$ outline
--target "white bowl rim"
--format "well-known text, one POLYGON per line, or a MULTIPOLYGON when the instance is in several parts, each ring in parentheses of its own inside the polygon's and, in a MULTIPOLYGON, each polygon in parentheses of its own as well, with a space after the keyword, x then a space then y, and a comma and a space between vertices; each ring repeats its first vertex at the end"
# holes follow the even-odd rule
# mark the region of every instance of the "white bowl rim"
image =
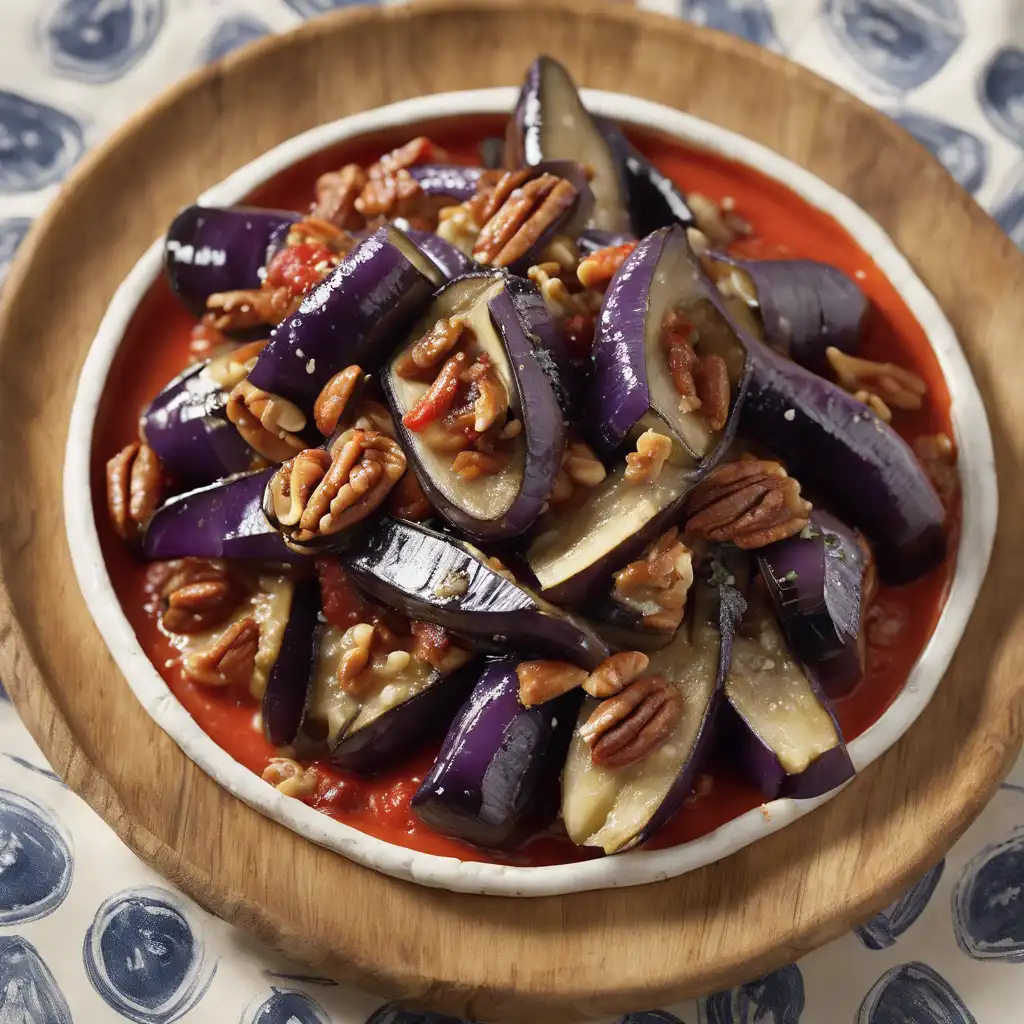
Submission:
MULTIPOLYGON (((375 870, 420 884, 460 892, 508 896, 542 896, 654 882, 676 876, 721 859, 801 817, 835 795, 837 790, 813 800, 778 799, 741 815, 703 837, 681 845, 556 866, 524 867, 466 861, 418 852, 366 835, 274 790, 213 742, 179 703, 144 652, 116 597, 102 555, 92 510, 90 475, 94 422, 111 363, 140 301, 161 271, 162 238, 147 250, 114 295, 84 362, 72 412, 64 467, 64 502, 66 530, 78 581, 96 625, 138 700, 156 722, 196 764, 247 804, 306 838, 375 870)), ((583 89, 588 108, 600 115, 651 129, 754 168, 780 182, 839 222, 889 279, 927 333, 949 388, 962 489, 963 513, 956 569, 945 608, 904 688, 875 724, 848 745, 856 770, 861 771, 901 737, 931 699, 963 634, 987 568, 996 527, 997 489, 992 441, 982 400, 952 328, 938 304, 879 225, 848 198, 778 153, 728 130, 663 105, 615 93, 583 89)), ((198 197, 202 205, 231 205, 282 170, 331 145, 367 133, 445 117, 508 112, 518 91, 504 87, 431 95, 399 102, 318 126, 276 146, 198 197)))

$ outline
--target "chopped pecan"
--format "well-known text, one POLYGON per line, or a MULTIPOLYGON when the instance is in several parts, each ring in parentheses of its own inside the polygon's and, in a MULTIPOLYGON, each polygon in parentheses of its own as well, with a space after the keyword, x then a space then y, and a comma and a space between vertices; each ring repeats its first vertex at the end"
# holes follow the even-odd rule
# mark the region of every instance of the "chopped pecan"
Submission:
POLYGON ((573 499, 578 488, 591 489, 601 483, 607 474, 605 468, 590 446, 580 440, 572 439, 567 444, 562 457, 562 464, 550 499, 551 505, 561 505, 573 499))
POLYGON ((210 358, 217 349, 228 344, 230 339, 211 324, 201 321, 194 325, 190 332, 189 353, 190 362, 198 362, 210 358))
POLYGON ((497 474, 507 465, 509 460, 506 455, 499 453, 490 453, 474 450, 467 450, 458 453, 452 463, 452 471, 464 480, 471 481, 483 476, 497 474))
POLYGON ((305 442, 297 435, 306 427, 306 417, 299 408, 290 401, 257 388, 247 380, 243 380, 233 388, 228 397, 225 410, 228 418, 236 427, 246 442, 256 451, 272 462, 284 462, 305 447, 305 442))
POLYGON ((635 249, 638 243, 628 242, 623 244, 600 249, 590 255, 581 262, 577 269, 577 276, 580 282, 585 288, 604 292, 619 269, 635 249))
POLYGON ((488 356, 484 353, 477 357, 473 364, 460 376, 462 380, 471 385, 474 395, 472 407, 474 416, 473 430, 481 434, 490 429, 507 411, 509 402, 507 392, 498 377, 488 356))
POLYGON ((388 513, 398 518, 416 522, 431 518, 432 508, 424 493, 417 477, 411 470, 407 470, 400 479, 389 496, 387 506, 388 513))
POLYGON ((188 654, 183 661, 182 668, 183 677, 189 681, 211 686, 248 686, 253 675, 260 633, 259 625, 253 618, 247 617, 232 623, 210 648, 188 654))
POLYGON ((409 379, 423 378, 426 372, 427 379, 432 375, 438 362, 449 354, 462 339, 467 326, 463 318, 456 316, 447 319, 442 318, 419 340, 415 343, 395 361, 394 371, 400 376, 409 379))
POLYGON ((363 218, 355 211, 355 203, 367 182, 367 175, 358 164, 348 164, 336 172, 331 172, 321 175, 317 180, 315 188, 316 202, 313 208, 313 215, 343 229, 356 229, 363 226, 363 218))
POLYGON ((192 634, 206 631, 225 621, 238 606, 246 594, 246 588, 242 581, 223 564, 215 561, 193 558, 187 558, 180 561, 160 590, 162 608, 161 623, 168 632, 179 634, 192 634))
POLYGON ((442 416, 451 408, 459 388, 461 375, 467 363, 467 354, 457 350, 445 363, 435 379, 416 405, 403 416, 403 424, 412 431, 421 431, 435 420, 442 416))
POLYGON ((581 291, 577 282, 573 291, 575 277, 568 278, 558 263, 552 262, 544 262, 528 267, 527 277, 535 283, 550 311, 555 317, 570 316, 579 316, 588 318, 593 321, 600 307, 600 296, 595 292, 581 291))
POLYGON ((318 537, 334 534, 363 519, 380 505, 406 470, 406 457, 396 441, 376 431, 353 429, 342 434, 328 451, 321 449, 307 449, 290 461, 283 464, 271 480, 270 491, 275 517, 290 541, 303 545, 318 537))
POLYGON ((356 210, 368 219, 379 217, 391 218, 398 217, 414 217, 423 215, 426 211, 424 203, 425 197, 419 184, 406 169, 400 169, 375 179, 372 179, 366 183, 355 203, 356 210))
POLYGON ((155 452, 147 445, 134 440, 106 463, 106 485, 108 509, 111 522, 118 535, 123 539, 134 538, 158 506, 163 492, 163 481, 161 468, 155 452))
POLYGON ((425 136, 419 136, 383 155, 368 171, 370 179, 377 179, 409 167, 433 163, 444 163, 448 161, 448 153, 425 136))
POLYGON ((359 401, 356 410, 355 428, 365 430, 373 430, 392 438, 396 436, 395 426, 389 410, 382 404, 372 399, 364 398, 359 401))
POLYGON ((426 662, 436 669, 444 665, 451 646, 451 635, 442 627, 435 624, 417 620, 413 620, 409 625, 414 639, 414 646, 411 653, 414 658, 426 662))
POLYGON ((549 701, 584 684, 588 678, 587 671, 567 662, 552 660, 523 661, 517 667, 516 672, 519 682, 519 700, 524 707, 529 707, 549 701))
POLYGON ((914 410, 922 408, 927 394, 927 385, 920 377, 910 371, 891 363, 882 363, 851 356, 834 347, 828 347, 826 355, 840 385, 870 407, 886 422, 891 421, 891 408, 914 410))
POLYGON ((473 248, 473 258, 484 264, 496 266, 508 266, 525 256, 547 230, 563 217, 577 199, 578 192, 571 183, 554 175, 544 173, 512 190, 508 197, 484 225, 473 248))
POLYGON ((357 693, 361 688, 360 676, 368 666, 376 628, 371 623, 357 623, 346 631, 342 639, 347 648, 341 657, 337 672, 337 680, 342 689, 350 693, 357 693))
POLYGON ((679 690, 661 675, 641 676, 619 693, 601 702, 588 719, 577 731, 590 748, 593 764, 609 768, 620 768, 644 759, 668 739, 681 716, 682 700, 679 690))
POLYGON ((533 172, 527 168, 513 171, 487 171, 482 174, 478 182, 475 196, 464 204, 478 227, 484 226, 498 211, 509 198, 514 190, 528 181, 533 172))
POLYGON ((688 518, 684 527, 686 534, 720 542, 729 541, 744 549, 758 548, 798 533, 806 527, 812 507, 800 494, 800 485, 778 462, 768 460, 742 459, 716 467, 691 493, 687 506, 688 518))
POLYGON ((647 669, 649 662, 648 656, 638 651, 622 651, 612 655, 591 672, 583 684, 583 689, 592 696, 603 699, 616 695, 640 677, 647 669))
POLYGON ((211 294, 206 301, 206 312, 203 321, 219 331, 237 331, 259 326, 278 324, 298 308, 302 296, 296 296, 290 287, 278 287, 238 290, 211 294))
POLYGON ((672 311, 666 316, 662 329, 662 343, 675 389, 680 396, 679 409, 683 412, 702 411, 712 430, 717 431, 724 429, 728 416, 730 400, 730 385, 726 363, 720 355, 713 353, 699 356, 693 347, 699 340, 699 331, 681 311, 672 311))
POLYGON ((627 482, 633 484, 653 483, 659 477, 665 462, 672 453, 672 442, 670 438, 649 428, 637 440, 636 451, 628 454, 626 458, 627 467, 624 476, 627 482))
POLYGON ((616 573, 614 591, 617 598, 643 612, 643 623, 651 629, 674 630, 681 624, 688 592, 693 582, 692 552, 678 539, 678 528, 673 527, 654 542, 639 560, 630 563, 616 573))
POLYGON ((728 246, 741 237, 746 237, 752 234, 752 226, 735 212, 734 203, 727 198, 723 200, 721 205, 699 193, 690 193, 687 197, 687 203, 694 217, 698 229, 716 246, 728 246))
POLYGON ((326 219, 312 215, 292 224, 286 239, 286 246, 295 246, 301 244, 320 244, 334 255, 341 256, 347 255, 356 244, 356 238, 350 231, 345 230, 326 219))
POLYGON ((314 419, 319 432, 325 436, 329 436, 337 429, 339 422, 363 375, 361 368, 356 365, 351 365, 335 374, 322 389, 314 403, 314 419))
POLYGON ((295 760, 283 757, 272 758, 262 773, 262 779, 287 796, 302 800, 309 798, 315 793, 318 783, 318 773, 314 767, 306 768, 295 760))

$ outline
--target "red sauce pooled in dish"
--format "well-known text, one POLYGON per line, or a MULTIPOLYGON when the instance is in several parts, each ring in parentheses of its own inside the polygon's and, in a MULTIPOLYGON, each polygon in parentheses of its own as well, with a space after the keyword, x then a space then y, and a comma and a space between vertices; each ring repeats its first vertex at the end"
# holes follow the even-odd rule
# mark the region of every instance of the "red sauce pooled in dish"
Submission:
MULTIPOLYGON (((146 652, 179 700, 208 735, 239 762, 259 775, 276 752, 261 735, 255 702, 182 680, 172 647, 160 632, 145 593, 146 565, 136 560, 111 529, 103 502, 105 459, 137 437, 138 412, 187 364, 190 332, 195 321, 178 303, 161 278, 140 305, 113 366, 97 420, 92 470, 95 515, 105 559, 118 597, 146 652)), ((783 186, 740 164, 654 136, 637 136, 638 146, 686 192, 699 192, 719 202, 730 196, 737 211, 752 225, 755 235, 732 246, 735 253, 756 258, 812 258, 833 264, 855 278, 876 308, 866 327, 861 354, 869 359, 898 362, 917 373, 928 384, 928 400, 920 412, 898 412, 894 426, 909 440, 925 434, 951 433, 948 390, 925 334, 892 285, 838 224, 783 186)), ((495 855, 433 833, 412 814, 409 801, 436 755, 437 748, 425 749, 392 772, 368 780, 318 764, 321 780, 311 803, 321 811, 368 834, 419 851, 471 860, 538 866, 587 859, 598 853, 577 848, 562 834, 540 835, 512 854, 495 855)), ((868 627, 868 674, 852 693, 834 704, 848 742, 871 727, 898 694, 939 619, 954 568, 952 553, 940 568, 906 587, 880 589, 868 627)), ((455 162, 475 163, 478 140, 503 133, 505 118, 483 117, 435 122, 337 146, 286 170, 248 197, 251 205, 308 210, 316 176, 351 161, 367 165, 420 131, 448 150, 455 162)), ((761 803, 761 795, 724 765, 712 765, 683 809, 647 846, 660 849, 700 837, 761 803)), ((327 587, 325 616, 338 624, 352 622, 354 593, 342 586, 327 587)), ((949 550, 955 552, 960 527, 955 509, 949 525, 949 550)), ((288 267, 280 271, 301 278, 302 267, 288 267)))

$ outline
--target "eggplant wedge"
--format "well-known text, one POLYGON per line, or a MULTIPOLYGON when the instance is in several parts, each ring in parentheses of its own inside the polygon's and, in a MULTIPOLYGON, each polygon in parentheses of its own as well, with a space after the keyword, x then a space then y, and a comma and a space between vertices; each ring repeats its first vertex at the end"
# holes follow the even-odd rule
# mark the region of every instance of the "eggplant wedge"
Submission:
POLYGON ((540 657, 568 660, 592 670, 608 655, 608 648, 579 618, 542 600, 472 545, 421 525, 384 517, 360 538, 359 549, 340 557, 344 569, 371 597, 413 619, 434 623, 464 640, 472 649, 503 654, 511 648, 540 657))
POLYGON ((164 268, 171 289, 183 304, 197 317, 203 313, 208 296, 215 293, 260 288, 262 272, 271 258, 283 244, 291 225, 301 217, 295 212, 242 207, 230 208, 213 208, 190 206, 180 212, 169 227, 164 247, 164 268))
POLYGON ((508 849, 554 820, 558 803, 558 775, 565 758, 581 692, 572 692, 541 705, 524 709, 518 698, 517 658, 494 662, 486 668, 449 730, 436 760, 411 801, 412 810, 428 827, 445 835, 489 849, 508 849))
POLYGON ((572 161, 591 170, 590 188, 594 197, 594 205, 587 226, 619 234, 630 231, 626 190, 617 161, 594 118, 586 110, 570 75, 562 65, 550 57, 541 56, 528 68, 516 107, 506 133, 505 166, 509 168, 531 167, 546 161, 572 161))
MULTIPOLYGON (((145 441, 158 456, 162 469, 177 481, 188 487, 197 487, 252 468, 255 454, 226 416, 227 395, 235 381, 245 376, 246 370, 233 352, 187 369, 173 380, 156 396, 140 417, 140 431, 145 441)), ((249 346, 243 346, 238 355, 244 355, 249 346)))
POLYGON ((461 203, 470 199, 476 194, 481 178, 486 172, 485 167, 450 165, 425 164, 410 167, 405 170, 417 183, 424 194, 433 197, 451 198, 454 203, 461 203))
POLYGON ((318 659, 319 615, 321 608, 320 587, 316 578, 310 577, 297 582, 293 588, 288 616, 277 657, 267 676, 266 688, 263 695, 262 714, 265 735, 269 743, 279 747, 293 743, 299 730, 318 659))
POLYGON ((748 260, 716 252, 708 254, 702 261, 726 298, 734 315, 740 318, 746 314, 754 319, 757 329, 754 333, 774 349, 817 373, 828 373, 827 348, 834 347, 845 353, 853 354, 858 350, 864 319, 870 304, 856 282, 835 266, 811 260, 748 260))
MULTIPOLYGON (((733 636, 746 606, 740 592, 726 583, 714 583, 706 576, 695 584, 690 616, 668 646, 652 656, 646 674, 661 676, 679 689, 683 710, 673 731, 666 741, 641 760, 615 769, 593 763, 591 749, 577 730, 573 737, 562 778, 562 817, 568 834, 575 844, 600 848, 607 854, 625 851, 648 840, 679 811, 689 794, 714 742, 725 677, 730 665, 733 636)), ((601 703, 588 696, 580 711, 577 725, 584 725, 601 703)))
POLYGON ((187 557, 252 559, 275 562, 292 562, 302 559, 286 546, 281 536, 268 521, 263 512, 264 492, 275 470, 269 469, 235 476, 175 497, 164 504, 149 520, 143 536, 143 553, 148 560, 163 560, 187 557))
POLYGON ((408 229, 404 233, 416 246, 423 253, 434 263, 441 274, 445 283, 471 271, 476 265, 453 244, 433 232, 408 229))
POLYGON ((805 670, 790 652, 768 599, 755 588, 751 588, 748 611, 739 633, 734 638, 731 664, 725 683, 725 696, 734 714, 731 747, 741 767, 766 798, 789 797, 801 799, 817 797, 847 782, 855 774, 838 724, 811 671, 805 670))
POLYGON ((250 386, 293 403, 310 422, 315 400, 329 380, 348 365, 358 365, 367 373, 373 372, 385 361, 404 330, 426 306, 434 289, 445 280, 437 264, 396 228, 387 224, 360 243, 325 280, 307 294, 298 310, 276 327, 248 377, 250 386))
POLYGON ((515 537, 530 528, 544 509, 558 476, 565 439, 562 405, 566 401, 561 340, 542 298, 531 282, 495 271, 461 277, 442 289, 386 367, 381 380, 405 451, 427 497, 440 514, 454 527, 478 541, 515 537))
POLYGON ((747 436, 765 439, 807 489, 815 489, 845 522, 862 530, 873 545, 882 580, 896 585, 916 579, 940 564, 946 553, 945 511, 939 497, 909 445, 890 426, 843 389, 751 339, 751 378, 742 413, 742 429, 747 436))
POLYGON ((606 294, 597 330, 583 423, 591 428, 591 436, 609 460, 617 459, 604 480, 578 506, 544 524, 528 551, 527 559, 545 597, 562 604, 579 602, 607 590, 612 572, 636 557, 677 515, 690 490, 720 461, 735 435, 747 385, 747 346, 754 341, 730 318, 717 289, 703 271, 680 226, 659 230, 642 241, 622 266, 606 294), (670 366, 675 338, 685 336, 692 358, 718 367, 726 393, 718 396, 722 408, 710 419, 701 403, 680 394, 670 366), (627 477, 627 465, 620 457, 626 445, 635 445, 642 434, 653 432, 671 440, 671 451, 656 479, 638 484, 627 477))
POLYGON ((789 644, 802 663, 810 667, 825 693, 831 698, 842 696, 858 682, 864 672, 863 617, 865 602, 865 574, 868 567, 868 553, 853 531, 825 512, 817 509, 812 512, 808 527, 798 535, 758 550, 759 567, 789 644))

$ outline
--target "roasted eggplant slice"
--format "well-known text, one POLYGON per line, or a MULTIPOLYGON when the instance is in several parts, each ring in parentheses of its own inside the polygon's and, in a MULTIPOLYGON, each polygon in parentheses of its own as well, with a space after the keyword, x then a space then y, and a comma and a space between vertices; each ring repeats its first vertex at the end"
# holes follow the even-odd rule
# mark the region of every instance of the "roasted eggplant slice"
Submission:
POLYGON ((439 833, 491 849, 508 849, 553 820, 558 804, 558 775, 565 757, 580 698, 580 691, 569 693, 542 705, 524 709, 518 698, 517 660, 501 660, 488 666, 453 722, 436 761, 411 801, 413 810, 424 823, 439 833))
POLYGON ((375 371, 387 358, 401 334, 430 301, 431 292, 445 279, 437 265, 399 230, 388 224, 361 242, 334 271, 307 295, 298 310, 273 330, 269 341, 247 378, 250 386, 291 402, 311 421, 315 400, 330 378, 349 365, 358 365, 367 373, 375 371))
POLYGON ((715 252, 705 257, 702 262, 731 305, 734 315, 742 316, 741 307, 745 305, 757 323, 757 335, 773 348, 818 373, 828 372, 826 349, 832 347, 851 354, 858 349, 862 326, 869 304, 862 291, 852 279, 836 267, 812 260, 753 261, 715 252))
POLYGON ((475 650, 503 653, 512 648, 535 656, 569 660, 590 670, 608 656, 607 646, 582 621, 538 597, 472 545, 420 525, 385 517, 360 537, 359 549, 340 557, 344 569, 371 597, 413 619, 435 623, 462 639, 475 650))
POLYGON ((812 674, 804 669, 789 650, 768 599, 754 586, 749 596, 750 605, 740 633, 734 637, 731 665, 725 683, 725 695, 735 715, 732 742, 740 764, 765 797, 813 798, 847 782, 855 774, 839 726, 812 674))
POLYGON ((526 531, 538 518, 553 489, 561 463, 565 432, 560 397, 561 342, 546 306, 532 283, 496 271, 465 276, 443 288, 388 364, 382 381, 404 449, 429 500, 448 522, 471 537, 482 540, 514 537, 526 531))
POLYGON ((865 574, 868 564, 868 552, 852 530, 819 508, 812 513, 808 527, 801 534, 759 549, 758 556, 760 570, 789 643, 798 658, 814 672, 824 692, 833 698, 843 695, 861 678, 864 669, 862 640, 865 574))
POLYGON ((321 607, 319 582, 311 577, 298 581, 293 588, 287 623, 282 636, 278 655, 268 674, 262 705, 262 713, 265 736, 273 746, 282 746, 293 743, 298 733, 317 663, 317 647, 319 635, 318 617, 321 607))
MULTIPOLYGON (((690 615, 668 646, 652 656, 646 673, 661 676, 679 689, 683 709, 670 737, 644 759, 621 767, 611 768, 593 763, 591 749, 577 731, 574 735, 562 777, 562 817, 569 836, 576 844, 601 848, 607 855, 629 849, 649 839, 680 810, 711 748, 725 677, 729 668, 733 636, 746 606, 738 590, 724 583, 712 583, 706 575, 695 586, 690 615)), ((582 726, 601 704, 597 699, 586 698, 577 722, 582 726)))
POLYGON ((408 229, 405 233, 410 240, 434 263, 440 272, 445 283, 471 271, 474 266, 473 262, 454 245, 433 232, 408 229))
POLYGON ((240 349, 188 369, 173 380, 159 393, 142 414, 139 428, 144 440, 156 453, 165 472, 185 486, 196 487, 252 468, 255 454, 226 416, 227 393, 245 374, 245 357, 252 347, 243 345, 240 349))
POLYGON ((863 531, 874 547, 882 580, 892 584, 908 582, 938 566, 946 552, 945 513, 939 497, 909 445, 866 406, 834 384, 751 339, 751 381, 742 412, 743 431, 749 436, 764 439, 807 489, 815 488, 843 520, 863 531))
POLYGON ((260 288, 262 270, 283 243, 292 224, 301 218, 294 212, 243 207, 229 208, 213 208, 190 206, 179 213, 170 226, 165 242, 164 259, 165 272, 172 291, 195 316, 202 315, 209 294, 236 290, 260 288))
POLYGON ((443 165, 432 164, 408 167, 407 171, 426 195, 434 197, 449 197, 456 203, 461 203, 470 199, 476 194, 481 177, 486 173, 486 168, 475 166, 443 165))
POLYGON ((289 550, 280 535, 266 519, 262 507, 264 492, 274 470, 270 469, 236 476, 178 496, 165 503, 150 519, 143 536, 143 548, 146 559, 163 560, 187 557, 255 559, 276 562, 292 562, 302 558, 289 550))
POLYGON ((520 168, 554 160, 570 160, 593 171, 590 186, 595 200, 589 223, 591 227, 620 234, 630 230, 625 187, 618 164, 596 122, 583 105, 575 85, 566 69, 551 57, 541 56, 532 64, 527 72, 514 113, 506 133, 505 165, 510 168, 520 168))
POLYGON ((604 300, 593 350, 593 362, 583 422, 607 457, 621 456, 625 443, 636 444, 641 434, 652 432, 671 441, 671 452, 655 479, 635 483, 620 460, 584 502, 544 526, 528 551, 528 561, 546 597, 560 603, 581 601, 608 588, 611 572, 631 560, 672 521, 689 491, 717 464, 734 437, 747 383, 747 344, 753 340, 727 316, 720 294, 702 270, 679 225, 656 232, 638 245, 614 278, 604 300), (687 387, 676 382, 689 373, 687 387))

